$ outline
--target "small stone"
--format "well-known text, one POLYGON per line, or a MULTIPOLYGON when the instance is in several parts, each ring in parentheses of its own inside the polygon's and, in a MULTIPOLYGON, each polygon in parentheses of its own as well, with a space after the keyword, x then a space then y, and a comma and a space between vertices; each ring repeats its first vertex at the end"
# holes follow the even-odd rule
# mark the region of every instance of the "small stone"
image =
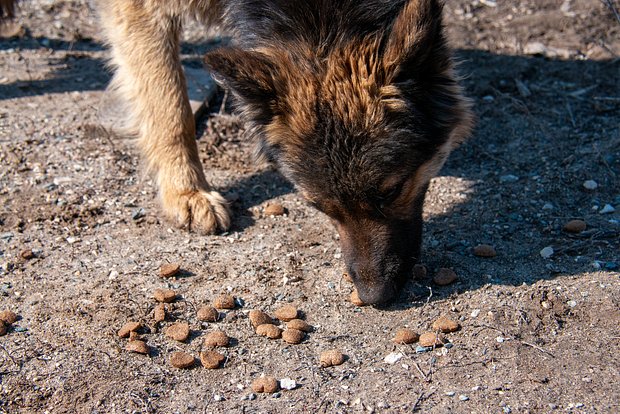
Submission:
POLYGON ((26 249, 20 252, 20 256, 25 260, 29 260, 35 257, 35 255, 32 249, 26 249))
POLYGON ((430 347, 427 347, 419 345, 418 345, 415 350, 416 353, 423 353, 431 351, 434 348, 430 347))
POLYGON ((434 283, 440 286, 445 286, 455 282, 458 278, 457 274, 451 269, 447 268, 440 268, 433 278, 434 283))
POLYGON ((425 265, 421 264, 415 264, 413 268, 413 273, 414 279, 418 280, 425 279, 427 276, 427 269, 425 265))
POLYGON ((165 305, 164 303, 160 303, 155 307, 154 312, 154 320, 157 322, 163 322, 166 318, 166 310, 165 305))
POLYGON ((597 189, 598 188, 598 184, 596 181, 592 180, 587 180, 583 183, 583 187, 587 190, 588 190, 592 191, 597 189))
POLYGON ((275 378, 266 376, 261 376, 252 382, 251 385, 252 390, 257 393, 276 393, 279 389, 279 383, 275 378))
POLYGON ((126 323, 123 327, 119 329, 118 334, 118 336, 122 338, 126 338, 130 336, 130 332, 135 331, 136 331, 141 328, 142 324, 138 322, 131 322, 131 321, 126 323))
POLYGON ((225 397, 218 394, 217 394, 213 396, 214 400, 214 401, 219 402, 224 401, 225 399, 225 397))
POLYGON ((420 336, 419 340, 419 344, 424 347, 439 347, 441 346, 446 342, 443 336, 434 332, 425 332, 420 336))
POLYGON ((169 360, 171 365, 176 368, 185 369, 192 367, 195 363, 195 359, 192 355, 185 352, 178 351, 172 353, 169 360))
POLYGON ((399 361, 404 356, 402 353, 398 353, 394 352, 389 354, 384 358, 384 362, 392 365, 399 361))
POLYGON ((153 294, 154 299, 159 302, 165 303, 169 303, 173 302, 176 298, 176 293, 174 290, 168 289, 156 289, 153 294))
POLYGON ((283 321, 287 322, 294 319, 298 318, 298 310, 294 306, 287 304, 278 309, 274 312, 275 317, 280 320, 283 321))
POLYGON ((499 183, 514 183, 518 181, 520 177, 510 174, 507 175, 504 175, 500 177, 499 181, 501 182, 499 183))
POLYGON ((291 344, 298 344, 302 342, 305 336, 305 332, 295 329, 286 329, 281 335, 283 340, 288 343, 291 344))
POLYGON ((550 258, 554 254, 554 250, 551 246, 547 246, 540 251, 540 256, 546 259, 550 258))
POLYGON ((207 347, 225 347, 229 346, 230 340, 227 334, 222 331, 214 331, 207 334, 204 341, 204 345, 207 347))
POLYGON ((201 363, 205 368, 210 369, 216 369, 220 367, 223 363, 225 361, 226 357, 220 353, 215 351, 204 351, 200 353, 200 359, 201 363))
POLYGON ((166 278, 172 277, 178 274, 180 270, 180 265, 175 263, 169 263, 162 265, 160 269, 160 276, 166 278))
POLYGON ((229 294, 225 294, 218 296, 214 301, 214 307, 217 309, 234 309, 235 307, 235 301, 233 296, 229 294))
POLYGON ((444 393, 446 394, 444 395, 451 397, 455 396, 456 393, 453 391, 448 391, 444 393))
POLYGON ((572 233, 579 233, 585 230, 587 226, 586 222, 582 220, 571 220, 564 225, 563 228, 564 231, 572 233))
POLYGON ((178 322, 168 327, 165 332, 165 336, 177 341, 182 342, 186 341, 188 339, 190 332, 190 328, 188 322, 178 322))
POLYGON ((447 333, 457 331, 460 327, 459 323, 443 316, 438 319, 432 324, 432 329, 435 331, 439 331, 443 333, 447 333))
POLYGON ((343 273, 343 279, 348 282, 351 283, 353 282, 353 280, 349 274, 347 273, 343 273))
POLYGON ((396 333, 392 341, 397 344, 410 344, 415 343, 419 339, 419 335, 414 331, 410 329, 399 329, 396 333))
POLYGON ((282 389, 291 390, 295 389, 297 386, 297 384, 295 380, 288 378, 284 378, 279 381, 280 382, 280 386, 282 389))
POLYGON ((360 299, 357 289, 354 289, 350 296, 350 301, 356 306, 363 306, 367 305, 360 299))
POLYGON ((265 324, 273 324, 274 322, 272 318, 269 315, 262 311, 258 310, 251 310, 249 313, 249 319, 252 325, 255 329, 259 326, 265 324))
POLYGON ((4 322, 9 325, 13 324, 19 319, 18 315, 14 312, 10 310, 5 310, 1 312, 0 313, 0 320, 4 322))
POLYGON ((272 202, 265 207, 264 212, 265 216, 279 216, 283 215, 287 212, 286 211, 282 204, 276 202, 272 202))
POLYGON ((128 342, 125 348, 128 351, 143 354, 148 354, 149 352, 149 348, 147 344, 143 341, 141 340, 134 340, 129 342, 128 342))
POLYGON ((298 330, 304 332, 311 332, 313 328, 312 327, 311 325, 304 321, 300 319, 291 319, 287 324, 287 328, 289 329, 293 329, 298 330))
POLYGON ((326 350, 321 353, 319 358, 320 366, 324 368, 343 364, 345 361, 345 356, 340 350, 334 349, 326 350))
POLYGON ((205 305, 200 308, 197 313, 197 319, 201 321, 208 322, 216 322, 219 318, 219 312, 215 308, 211 306, 205 305))
POLYGON ((459 400, 462 401, 468 401, 469 399, 469 397, 465 395, 459 395, 459 400))
POLYGON ((481 311, 480 309, 474 309, 471 313, 470 317, 471 316, 473 318, 477 318, 479 315, 481 311))
POLYGON ((282 333, 281 329, 276 326, 272 324, 262 324, 264 325, 259 325, 256 329, 256 333, 271 339, 276 339, 280 338, 282 333))
POLYGON ((613 213, 615 212, 615 208, 611 205, 609 204, 605 204, 603 208, 604 209, 601 209, 599 213, 602 214, 608 214, 613 213))
POLYGON ((485 244, 481 244, 474 247, 473 252, 475 256, 487 258, 495 257, 496 256, 496 252, 493 246, 485 244))

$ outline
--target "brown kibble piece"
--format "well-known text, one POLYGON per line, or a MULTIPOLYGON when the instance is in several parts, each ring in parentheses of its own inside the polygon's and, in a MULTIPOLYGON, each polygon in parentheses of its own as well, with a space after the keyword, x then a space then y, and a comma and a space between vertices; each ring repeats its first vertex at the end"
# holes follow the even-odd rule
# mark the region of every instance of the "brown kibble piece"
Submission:
POLYGON ((229 345, 230 339, 227 334, 222 331, 217 330, 207 334, 204 341, 204 345, 208 347, 226 347, 229 345))
POLYGON ((200 353, 200 359, 201 363, 205 368, 210 369, 218 369, 225 360, 225 356, 218 352, 214 351, 204 351, 200 353))
POLYGON ((129 341, 132 341, 139 340, 139 334, 135 331, 131 331, 129 334, 129 341))
POLYGON ((253 310, 249 312, 249 319, 253 327, 256 328, 261 325, 266 324, 274 324, 273 320, 269 315, 262 311, 258 310, 253 310))
POLYGON ((130 336, 131 331, 136 331, 142 327, 141 323, 137 322, 131 322, 131 321, 126 323, 123 327, 119 329, 118 334, 118 336, 122 338, 126 338, 130 336))
POLYGON ((233 296, 229 294, 224 294, 217 297, 214 302, 214 307, 217 309, 234 309, 235 307, 235 301, 233 296))
POLYGON ((354 305, 359 306, 363 306, 367 305, 360 299, 357 289, 354 289, 350 296, 350 300, 354 305))
POLYGON ((125 348, 128 351, 143 354, 148 354, 149 352, 149 348, 147 344, 143 341, 141 340, 134 340, 129 342, 128 342, 125 348))
POLYGON ((188 339, 190 332, 189 324, 185 322, 178 322, 168 327, 165 332, 166 336, 174 340, 182 342, 188 339))
POLYGON ((281 329, 276 326, 272 324, 262 324, 264 325, 259 325, 256 329, 256 333, 271 339, 275 339, 280 338, 282 333, 281 329))
POLYGON ((253 381, 251 385, 252 390, 256 393, 276 393, 279 389, 279 382, 275 378, 266 376, 264 377, 260 377, 253 381))
POLYGON ((473 252, 475 256, 489 258, 494 257, 496 256, 496 252, 493 246, 492 246, 485 244, 481 244, 474 247, 473 252))
POLYGON ((170 357, 170 361, 171 365, 177 368, 184 369, 192 367, 194 365, 195 359, 191 354, 184 352, 177 351, 172 353, 170 357))
POLYGON ((164 303, 160 303, 155 307, 154 312, 154 320, 157 322, 163 322, 166 318, 166 310, 165 305, 164 303))
POLYGON ((434 322, 433 321, 432 328, 435 331, 439 331, 443 333, 447 333, 457 331, 461 326, 455 321, 448 318, 444 316, 442 316, 434 322))
POLYGON ((353 280, 349 274, 349 273, 344 272, 346 273, 343 273, 343 279, 348 282, 352 283, 353 281, 353 280))
POLYGON ((10 310, 5 310, 1 312, 0 313, 0 320, 1 320, 6 323, 6 324, 11 325, 17 321, 18 319, 18 315, 14 312, 10 310))
POLYGON ((424 347, 438 347, 442 346, 445 342, 445 338, 440 334, 433 332, 425 332, 420 336, 419 340, 419 344, 424 347))
POLYGON ((334 349, 324 351, 320 355, 320 366, 324 368, 332 366, 340 365, 345 362, 345 357, 340 350, 334 349))
POLYGON ((311 332, 312 330, 312 326, 306 322, 300 319, 293 319, 287 323, 287 328, 289 329, 293 329, 305 332, 311 332))
POLYGON ((414 343, 419 339, 419 335, 414 331, 410 329, 401 329, 397 331, 392 341, 397 344, 410 344, 414 343))
POLYGON ((293 306, 289 304, 288 304, 281 307, 274 312, 275 317, 282 321, 288 322, 289 321, 298 317, 298 309, 293 306))
POLYGON ((275 202, 269 204, 265 207, 264 212, 265 216, 279 216, 284 215, 286 211, 282 204, 275 202))
POLYGON ((456 281, 458 277, 455 272, 451 269, 445 268, 440 268, 438 272, 434 275, 433 282, 440 286, 445 286, 450 284, 456 281))
POLYGON ((219 318, 219 312, 214 307, 210 306, 203 306, 198 310, 197 315, 198 320, 208 322, 216 322, 219 318))
POLYGON ((6 324, 2 321, 0 319, 0 336, 3 336, 7 334, 8 328, 6 324))
POLYGON ((413 273, 414 279, 418 280, 425 279, 427 276, 427 267, 421 264, 415 264, 413 268, 413 273))
POLYGON ((29 260, 35 257, 35 255, 32 249, 26 249, 22 251, 21 250, 20 255, 21 257, 26 260, 29 260))
POLYGON ((297 344, 301 343, 305 336, 305 332, 295 329, 286 329, 282 334, 282 339, 286 342, 290 344, 297 344))
POLYGON ((173 302, 176 298, 176 292, 170 289, 156 289, 154 292, 153 296, 158 302, 169 303, 173 302))
POLYGON ((180 265, 175 263, 169 263, 162 265, 160 269, 160 276, 165 278, 172 277, 178 274, 180 270, 180 265))
POLYGON ((579 233, 585 230, 587 226, 586 222, 582 220, 571 220, 564 225, 563 230, 567 232, 574 233, 579 233))

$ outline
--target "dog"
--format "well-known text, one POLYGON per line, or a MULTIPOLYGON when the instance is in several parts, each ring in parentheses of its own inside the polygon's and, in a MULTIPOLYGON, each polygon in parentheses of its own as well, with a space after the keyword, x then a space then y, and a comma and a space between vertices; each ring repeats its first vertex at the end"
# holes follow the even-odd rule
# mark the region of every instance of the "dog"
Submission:
POLYGON ((469 99, 465 98, 454 72, 454 64, 443 32, 442 3, 438 0, 99 0, 98 8, 115 70, 112 86, 129 103, 131 124, 137 133, 139 145, 158 186, 164 213, 178 224, 207 234, 228 229, 231 222, 229 208, 224 198, 210 187, 204 175, 195 140, 195 126, 179 56, 179 41, 183 20, 191 16, 209 25, 219 25, 232 34, 235 43, 206 53, 205 64, 216 79, 233 92, 239 110, 256 140, 261 154, 277 165, 310 204, 330 217, 339 233, 346 267, 363 302, 377 305, 391 300, 399 293, 420 256, 422 229, 422 208, 429 181, 439 171, 451 151, 466 139, 474 123, 469 99))

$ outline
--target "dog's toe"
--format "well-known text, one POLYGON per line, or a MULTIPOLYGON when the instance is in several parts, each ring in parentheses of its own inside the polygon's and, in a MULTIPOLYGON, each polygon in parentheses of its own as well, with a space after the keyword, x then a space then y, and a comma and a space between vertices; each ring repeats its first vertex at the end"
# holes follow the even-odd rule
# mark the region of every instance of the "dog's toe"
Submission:
POLYGON ((230 213, 227 201, 218 193, 214 191, 196 190, 192 191, 178 192, 162 194, 162 201, 164 209, 167 215, 181 227, 197 231, 208 234, 212 234, 219 231, 224 231, 228 229, 230 225, 230 213))

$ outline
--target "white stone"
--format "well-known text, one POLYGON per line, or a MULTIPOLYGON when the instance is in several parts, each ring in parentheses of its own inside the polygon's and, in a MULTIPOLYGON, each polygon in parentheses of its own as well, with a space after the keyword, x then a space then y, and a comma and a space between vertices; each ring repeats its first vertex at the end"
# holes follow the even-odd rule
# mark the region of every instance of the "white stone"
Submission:
POLYGON ((603 208, 603 209, 600 210, 600 214, 609 214, 615 212, 615 208, 611 205, 609 204, 605 204, 603 208))
POLYGON ((598 184, 596 181, 592 180, 587 180, 583 183, 583 187, 588 190, 594 190, 598 188, 598 184))
POLYGON ((284 378, 280 380, 280 386, 282 389, 291 390, 295 389, 297 386, 297 384, 295 380, 288 378, 284 378))
POLYGON ((394 352, 389 354, 384 358, 384 362, 388 363, 389 364, 394 364, 400 360, 404 355, 401 353, 396 353, 394 352))
POLYGON ((541 258, 542 257, 546 259, 550 258, 554 253, 554 249, 550 246, 548 246, 544 248, 540 251, 541 258))

